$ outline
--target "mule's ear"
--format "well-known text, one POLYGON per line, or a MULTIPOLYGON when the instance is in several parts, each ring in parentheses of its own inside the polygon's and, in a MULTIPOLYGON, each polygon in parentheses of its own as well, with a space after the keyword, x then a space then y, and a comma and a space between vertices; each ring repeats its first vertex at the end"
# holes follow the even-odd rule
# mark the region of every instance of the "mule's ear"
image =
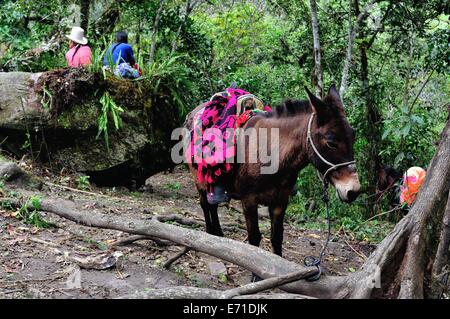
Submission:
POLYGON ((331 100, 332 104, 337 105, 335 106, 342 107, 343 109, 343 104, 339 93, 334 83, 330 85, 326 99, 329 100, 331 100))
POLYGON ((318 98, 305 86, 305 89, 307 93, 309 102, 312 108, 313 112, 319 115, 321 113, 325 111, 325 104, 318 98))
POLYGON ((329 91, 328 89, 328 94, 331 95, 336 95, 340 97, 336 87, 335 83, 332 83, 330 86, 329 91))

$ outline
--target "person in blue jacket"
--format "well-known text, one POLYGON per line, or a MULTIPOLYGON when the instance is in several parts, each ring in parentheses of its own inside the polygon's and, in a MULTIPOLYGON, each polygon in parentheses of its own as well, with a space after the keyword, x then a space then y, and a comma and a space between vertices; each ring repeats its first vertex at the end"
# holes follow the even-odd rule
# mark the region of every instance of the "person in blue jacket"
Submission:
POLYGON ((135 68, 135 60, 133 51, 132 47, 128 43, 128 37, 127 33, 123 31, 116 32, 116 43, 112 44, 107 50, 104 57, 103 61, 104 67, 110 67, 112 63, 115 66, 114 73, 118 76, 126 78, 135 78, 139 76, 139 72, 135 68))

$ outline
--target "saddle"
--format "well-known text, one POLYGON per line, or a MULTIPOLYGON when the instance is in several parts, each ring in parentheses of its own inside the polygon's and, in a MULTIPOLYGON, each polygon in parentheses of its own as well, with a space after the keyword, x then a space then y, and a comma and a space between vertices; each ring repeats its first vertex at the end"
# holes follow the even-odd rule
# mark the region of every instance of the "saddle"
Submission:
MULTIPOLYGON (((242 95, 237 98, 236 107, 236 115, 239 116, 245 112, 246 111, 253 110, 257 110, 264 111, 265 109, 263 102, 257 97, 255 95, 251 94, 246 94, 242 95)), ((215 97, 220 96, 226 98, 230 95, 227 91, 224 91, 214 94, 210 99, 211 102, 215 97)))

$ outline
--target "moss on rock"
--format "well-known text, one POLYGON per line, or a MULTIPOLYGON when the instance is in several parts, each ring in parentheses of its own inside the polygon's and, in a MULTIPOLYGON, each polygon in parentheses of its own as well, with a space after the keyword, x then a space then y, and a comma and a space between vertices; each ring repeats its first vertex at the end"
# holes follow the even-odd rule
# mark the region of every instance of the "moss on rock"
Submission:
POLYGON ((13 130, 8 128, 8 123, 0 123, 0 141, 7 137, 4 147, 19 157, 32 148, 39 151, 37 158, 44 162, 51 161, 53 166, 60 168, 64 167, 76 171, 85 173, 91 176, 91 181, 99 185, 140 185, 152 174, 173 166, 170 156, 170 150, 175 141, 171 141, 171 131, 182 123, 176 106, 168 103, 167 95, 152 95, 152 90, 145 81, 132 81, 114 78, 103 79, 100 75, 92 74, 83 69, 63 69, 44 73, 31 85, 33 89, 28 93, 42 97, 44 88, 52 93, 52 102, 50 110, 46 110, 38 103, 36 116, 20 119, 22 106, 17 103, 14 107, 17 115, 13 120, 16 125, 13 130), (122 127, 117 131, 112 127, 113 120, 109 117, 109 152, 101 135, 98 139, 98 119, 101 109, 100 98, 106 91, 124 111, 121 115, 122 127), (31 148, 21 149, 28 131, 30 131, 31 148), (35 130, 29 130, 30 126, 35 130))

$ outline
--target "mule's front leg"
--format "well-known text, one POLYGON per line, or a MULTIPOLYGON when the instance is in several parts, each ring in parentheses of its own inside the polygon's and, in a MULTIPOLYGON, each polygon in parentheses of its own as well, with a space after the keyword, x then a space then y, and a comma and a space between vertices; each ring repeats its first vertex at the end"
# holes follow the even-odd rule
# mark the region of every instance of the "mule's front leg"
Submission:
POLYGON ((216 205, 209 205, 210 209, 210 213, 212 228, 212 234, 222 237, 224 236, 223 232, 221 228, 220 222, 218 216, 218 204, 214 204, 216 205))
POLYGON ((271 240, 273 252, 278 255, 282 257, 282 247, 284 228, 283 221, 284 223, 284 218, 286 207, 286 205, 274 206, 269 206, 269 210, 271 221, 271 240))
POLYGON ((217 213, 218 205, 212 205, 208 203, 207 198, 206 191, 199 191, 200 197, 200 204, 202 208, 204 214, 205 220, 206 232, 210 234, 219 236, 223 237, 224 235, 221 228, 217 213))
POLYGON ((246 221, 246 225, 248 234, 248 239, 250 244, 259 247, 259 246, 262 236, 259 229, 258 221, 257 204, 251 203, 252 204, 244 203, 243 201, 243 208, 246 221))

